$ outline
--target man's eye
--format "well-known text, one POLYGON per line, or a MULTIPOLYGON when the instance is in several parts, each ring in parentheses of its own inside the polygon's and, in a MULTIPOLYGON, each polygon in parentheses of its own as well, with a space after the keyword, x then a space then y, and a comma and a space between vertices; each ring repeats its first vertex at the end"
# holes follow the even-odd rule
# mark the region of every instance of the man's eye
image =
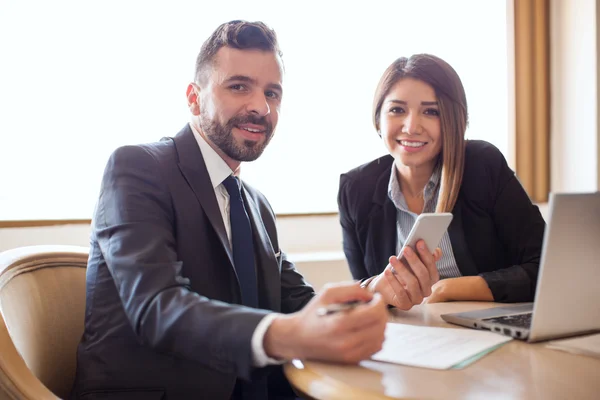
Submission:
POLYGON ((265 92, 266 97, 273 99, 278 99, 280 97, 278 93, 273 91, 269 91, 265 92))
POLYGON ((229 88, 235 91, 241 91, 245 89, 245 86, 241 84, 234 84, 229 87, 229 88))

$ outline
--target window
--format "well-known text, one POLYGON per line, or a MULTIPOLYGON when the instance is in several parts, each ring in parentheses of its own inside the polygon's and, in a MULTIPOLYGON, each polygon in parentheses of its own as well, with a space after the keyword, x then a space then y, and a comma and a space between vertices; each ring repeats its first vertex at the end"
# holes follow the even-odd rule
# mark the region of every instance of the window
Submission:
POLYGON ((489 140, 506 154, 508 146, 507 0, 403 1, 315 1, 291 2, 275 0, 208 2, 193 0, 166 2, 109 0, 103 1, 24 1, 5 3, 0 14, 0 51, 3 59, 0 76, 0 130, 3 140, 0 149, 0 220, 55 219, 82 219, 91 218, 105 164, 110 153, 118 146, 151 141, 176 134, 189 120, 184 89, 193 77, 195 58, 203 41, 220 23, 233 19, 263 20, 277 31, 284 56, 286 70, 281 120, 272 143, 258 161, 242 166, 243 178, 265 193, 277 213, 307 213, 335 211, 339 174, 386 153, 371 123, 371 103, 377 81, 387 66, 397 57, 426 52, 440 56, 456 68, 466 88, 470 113, 468 137, 489 140))

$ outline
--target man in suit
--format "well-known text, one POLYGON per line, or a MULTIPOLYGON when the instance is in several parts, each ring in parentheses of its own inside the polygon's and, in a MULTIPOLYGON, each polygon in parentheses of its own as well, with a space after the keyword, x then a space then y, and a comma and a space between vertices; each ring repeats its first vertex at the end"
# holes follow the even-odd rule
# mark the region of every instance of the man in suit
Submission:
POLYGON ((274 214, 263 195, 238 179, 240 162, 258 159, 274 133, 283 92, 283 65, 275 33, 263 24, 234 21, 221 25, 203 45, 197 60, 195 80, 186 89, 192 120, 174 137, 156 143, 118 148, 111 156, 106 168, 93 221, 87 280, 85 329, 78 351, 77 374, 72 397, 88 399, 180 399, 275 398, 294 394, 283 385, 280 364, 294 358, 356 363, 381 349, 387 315, 383 301, 355 284, 332 285, 317 296, 279 247, 274 214), (356 300, 366 302, 350 312, 319 317, 317 310, 329 304, 356 300))

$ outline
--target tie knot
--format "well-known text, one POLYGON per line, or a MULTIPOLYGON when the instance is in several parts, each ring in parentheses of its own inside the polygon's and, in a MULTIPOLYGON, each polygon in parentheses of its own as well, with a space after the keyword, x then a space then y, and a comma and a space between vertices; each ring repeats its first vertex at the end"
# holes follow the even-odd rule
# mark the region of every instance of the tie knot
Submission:
POLYGON ((234 198, 240 197, 240 187, 238 178, 232 175, 229 175, 222 183, 225 187, 230 197, 236 197, 234 198))

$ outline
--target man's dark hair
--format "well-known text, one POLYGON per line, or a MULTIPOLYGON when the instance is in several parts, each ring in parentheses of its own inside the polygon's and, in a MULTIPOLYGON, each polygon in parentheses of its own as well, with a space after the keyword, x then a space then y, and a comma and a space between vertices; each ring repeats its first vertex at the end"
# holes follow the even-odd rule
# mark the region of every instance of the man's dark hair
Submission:
POLYGON ((249 22, 241 20, 235 20, 220 25, 203 44, 196 60, 195 77, 196 82, 200 82, 201 75, 209 65, 211 65, 217 52, 223 47, 227 46, 229 47, 243 50, 248 49, 255 49, 273 52, 282 58, 282 53, 279 47, 275 31, 262 22, 249 22))

